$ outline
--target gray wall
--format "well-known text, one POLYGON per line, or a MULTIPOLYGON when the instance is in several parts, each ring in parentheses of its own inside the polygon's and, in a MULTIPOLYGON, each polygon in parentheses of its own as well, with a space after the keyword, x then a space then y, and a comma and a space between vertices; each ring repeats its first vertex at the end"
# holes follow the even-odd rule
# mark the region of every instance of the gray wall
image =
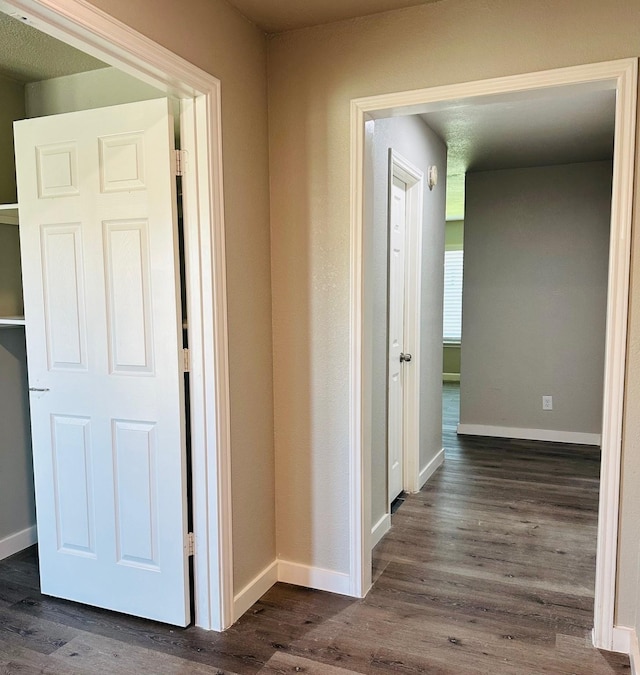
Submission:
POLYGON ((45 81, 29 83, 25 86, 26 112, 29 118, 96 108, 164 97, 165 93, 113 67, 106 68, 51 79, 45 81))
MULTIPOLYGON (((26 116, 32 118, 77 111, 87 110, 166 97, 166 93, 131 76, 113 67, 99 69, 26 84, 24 89, 26 116)), ((172 115, 174 120, 174 131, 176 139, 180 138, 179 99, 170 98, 172 115)))
POLYGON ((0 203, 13 203, 17 200, 16 191, 15 170, 13 136, 13 121, 25 117, 24 87, 22 83, 15 82, 0 75, 0 203))
MULTIPOLYGON (((24 332, 22 328, 0 328, 0 540, 34 525, 35 519, 33 481, 31 454, 24 332)), ((0 78, 0 194, 0 203, 14 203, 16 195, 12 125, 14 120, 25 117, 24 88, 22 84, 0 78)), ((22 307, 18 228, 14 225, 0 224, 0 315, 7 316, 23 314, 22 307)))
MULTIPOLYGON (((460 351, 461 353, 460 345, 451 345, 445 344, 443 347, 443 365, 442 369, 444 374, 450 377, 450 381, 456 381, 455 376, 459 379, 460 373, 460 351)), ((445 377, 443 381, 448 381, 445 377)))
POLYGON ((371 411, 372 492, 372 526, 388 511, 387 492, 387 369, 388 231, 388 192, 389 148, 392 148, 418 168, 426 175, 428 166, 435 164, 439 168, 440 182, 432 192, 424 188, 421 355, 420 468, 424 467, 442 447, 441 432, 442 305, 445 205, 446 147, 440 138, 417 116, 375 120, 373 139, 373 192, 368 194, 372 204, 369 227, 365 227, 365 246, 372 264, 365 267, 367 296, 370 301, 372 390, 371 411))
POLYGON ((35 525, 35 517, 33 475, 31 453, 24 330, 20 328, 0 329, 0 540, 35 525))
POLYGON ((472 173, 467 174, 464 244, 463 334, 461 361, 460 423, 600 434, 601 424, 612 165, 609 161, 594 163, 472 173), (541 396, 553 395, 553 411, 543 411, 541 396))

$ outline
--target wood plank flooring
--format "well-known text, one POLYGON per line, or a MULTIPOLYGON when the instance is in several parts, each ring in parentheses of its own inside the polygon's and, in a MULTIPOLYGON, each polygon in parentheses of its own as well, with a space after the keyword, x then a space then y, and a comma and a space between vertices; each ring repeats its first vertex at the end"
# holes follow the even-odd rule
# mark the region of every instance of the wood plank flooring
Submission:
POLYGON ((599 459, 597 451, 579 446, 456 437, 457 386, 446 386, 444 433, 447 460, 419 495, 409 495, 394 517, 392 530, 374 551, 374 588, 363 601, 280 584, 271 589, 233 628, 221 635, 192 628, 180 629, 41 596, 39 592, 35 550, 30 549, 0 563, 0 674, 152 674, 237 675, 303 673, 310 675, 346 675, 350 673, 423 673, 438 675, 518 674, 599 675, 630 672, 628 658, 591 649, 587 640, 592 621, 599 459))

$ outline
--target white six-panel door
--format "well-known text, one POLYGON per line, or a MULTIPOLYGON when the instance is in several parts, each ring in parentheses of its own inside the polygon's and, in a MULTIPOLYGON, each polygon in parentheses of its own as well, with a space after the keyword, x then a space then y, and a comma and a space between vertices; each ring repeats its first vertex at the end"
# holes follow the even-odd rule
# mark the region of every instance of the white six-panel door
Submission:
POLYGON ((173 129, 166 99, 16 122, 15 133, 21 243, 41 581, 42 593, 179 625, 189 623, 184 434, 184 384, 181 356, 181 316, 178 275, 173 129))
POLYGON ((401 356, 404 347, 405 271, 406 207, 406 184, 394 175, 391 187, 389 256, 389 324, 388 381, 388 497, 390 504, 403 490, 404 485, 403 448, 403 428, 404 405, 403 378, 401 356))

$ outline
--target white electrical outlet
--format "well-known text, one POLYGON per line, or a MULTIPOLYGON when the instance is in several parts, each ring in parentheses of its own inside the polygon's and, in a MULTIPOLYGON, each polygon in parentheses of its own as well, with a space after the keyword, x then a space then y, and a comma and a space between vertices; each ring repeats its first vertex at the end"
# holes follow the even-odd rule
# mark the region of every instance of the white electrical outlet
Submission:
POLYGON ((542 398, 542 409, 546 411, 550 411, 553 410, 553 397, 549 395, 543 395, 542 398))

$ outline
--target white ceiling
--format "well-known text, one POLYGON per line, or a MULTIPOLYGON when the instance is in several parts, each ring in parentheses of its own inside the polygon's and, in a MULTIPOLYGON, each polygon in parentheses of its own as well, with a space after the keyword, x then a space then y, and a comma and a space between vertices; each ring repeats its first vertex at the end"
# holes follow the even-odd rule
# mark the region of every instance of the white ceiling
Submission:
POLYGON ((0 74, 22 82, 30 82, 46 80, 52 78, 106 67, 106 64, 29 26, 18 20, 0 12, 0 74))
POLYGON ((322 24, 430 3, 440 0, 229 0, 244 16, 268 33, 275 33, 322 24))
POLYGON ((536 99, 512 100, 487 99, 481 103, 464 103, 420 115, 430 127, 446 141, 448 147, 447 196, 447 217, 462 217, 464 200, 464 175, 466 171, 516 168, 612 159, 615 109, 615 91, 610 89, 578 91, 568 90, 536 99))

